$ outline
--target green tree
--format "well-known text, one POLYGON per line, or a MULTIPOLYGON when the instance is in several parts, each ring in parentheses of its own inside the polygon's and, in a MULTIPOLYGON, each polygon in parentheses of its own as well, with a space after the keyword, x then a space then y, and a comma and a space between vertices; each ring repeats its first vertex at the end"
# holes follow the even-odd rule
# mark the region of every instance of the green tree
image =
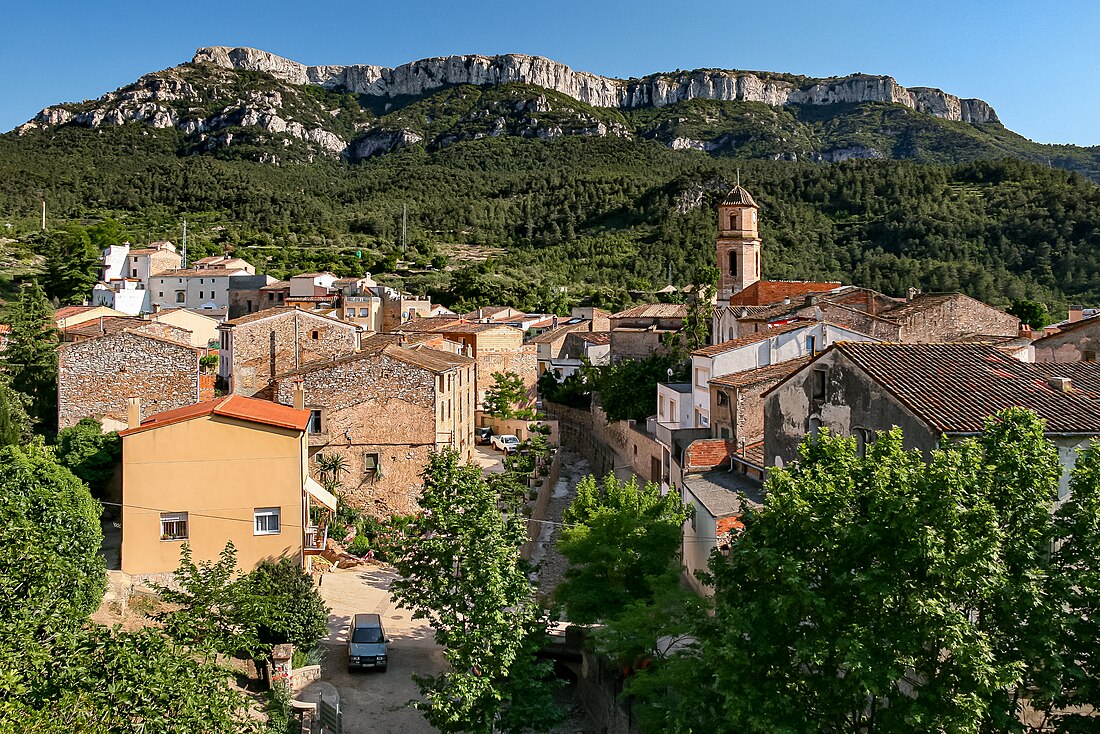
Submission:
MULTIPOLYGON (((1013 408, 988 421, 981 437, 937 450, 927 457, 903 450, 900 430, 880 435, 860 458, 853 439, 822 435, 805 441, 799 463, 770 472, 764 508, 743 516, 745 527, 726 560, 716 555, 712 561, 716 615, 708 634, 701 634, 701 665, 713 675, 713 685, 703 692, 724 721, 737 721, 746 732, 809 731, 864 732, 944 731, 948 732, 1023 731, 1018 718, 1019 692, 1044 685, 1058 638, 1059 603, 1051 578, 1052 511, 1061 472, 1056 449, 1043 438, 1043 425, 1033 414, 1013 408)), ((703 723, 680 721, 680 731, 703 723)))
POLYGON ((229 541, 220 553, 217 561, 194 562, 191 547, 186 543, 182 544, 180 563, 174 574, 174 586, 154 585, 160 599, 168 604, 167 609, 157 613, 155 617, 163 626, 166 633, 180 644, 227 654, 235 654, 242 651, 253 656, 260 655, 262 648, 251 611, 254 607, 235 578, 237 572, 236 549, 229 541))
POLYGON ((99 551, 103 539, 100 523, 101 506, 91 496, 86 486, 69 471, 57 463, 51 450, 39 439, 27 445, 0 447, 0 618, 26 620, 35 625, 44 625, 51 617, 67 622, 82 620, 99 606, 106 586, 105 562, 99 551))
POLYGON ((1032 300, 1018 300, 1012 302, 1011 306, 1007 309, 1007 313, 1016 316, 1021 322, 1030 326, 1034 329, 1041 329, 1050 322, 1050 317, 1046 306, 1040 302, 1032 300))
POLYGON ((79 304, 90 298, 93 287, 99 278, 101 265, 99 249, 93 243, 87 230, 72 224, 64 230, 51 234, 46 244, 44 286, 46 295, 64 304, 79 304))
POLYGON ((52 319, 49 305, 41 288, 35 282, 22 287, 12 311, 8 345, 3 354, 3 366, 7 374, 11 388, 29 398, 28 412, 38 430, 50 435, 57 429, 57 355, 55 350, 57 343, 57 332, 52 319))
POLYGON ((448 671, 437 676, 416 678, 426 701, 420 707, 429 723, 444 732, 492 732, 499 717, 513 731, 546 730, 558 720, 550 695, 549 670, 533 658, 546 629, 519 549, 526 540, 526 524, 522 515, 501 513, 497 495, 491 490, 478 467, 461 463, 456 452, 447 450, 432 455, 423 474, 424 486, 419 504, 423 511, 406 529, 400 552, 393 563, 402 576, 390 586, 395 600, 429 623, 450 667, 448 671))
POLYGON ((696 284, 693 289, 693 296, 688 307, 688 312, 681 335, 684 347, 688 353, 707 345, 709 341, 717 285, 720 274, 718 269, 712 266, 703 266, 698 271, 696 284))
POLYGON ((29 442, 33 435, 32 424, 26 410, 28 401, 27 397, 13 390, 8 384, 6 375, 0 374, 0 446, 9 445, 18 445, 29 442))
POLYGON ((662 494, 653 481, 640 486, 635 478, 625 483, 610 473, 599 485, 593 476, 585 477, 576 487, 576 497, 563 514, 564 526, 557 546, 569 563, 563 583, 557 588, 556 597, 564 606, 570 620, 579 623, 592 623, 612 618, 631 602, 638 601, 648 604, 653 599, 655 581, 670 574, 678 577, 680 569, 678 554, 683 524, 688 516, 688 509, 675 493, 662 494))
POLYGON ((679 353, 654 354, 643 360, 625 360, 619 363, 584 370, 584 376, 599 394, 601 407, 605 411, 608 421, 633 420, 642 422, 657 412, 657 384, 663 382, 676 382, 686 378, 687 370, 686 365, 679 353))
POLYGON ((266 560, 240 579, 241 609, 246 613, 241 621, 256 629, 258 641, 266 647, 288 642, 303 650, 313 648, 319 640, 327 635, 328 609, 319 595, 311 577, 295 562, 287 557, 274 562, 266 560))
POLYGON ((517 408, 526 402, 527 398, 526 389, 521 378, 516 372, 492 372, 494 384, 486 390, 484 405, 485 412, 494 417, 504 419, 515 417, 517 408))
POLYGON ((122 451, 121 440, 116 432, 103 433, 101 424, 93 418, 83 418, 76 425, 63 429, 58 433, 56 451, 58 461, 90 486, 93 492, 101 493, 116 471, 121 461, 122 451))

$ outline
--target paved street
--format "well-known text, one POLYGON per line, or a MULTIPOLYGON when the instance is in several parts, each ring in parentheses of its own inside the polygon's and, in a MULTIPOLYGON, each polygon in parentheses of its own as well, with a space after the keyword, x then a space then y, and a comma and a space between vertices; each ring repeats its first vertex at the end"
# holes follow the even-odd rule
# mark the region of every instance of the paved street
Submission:
POLYGON ((340 692, 345 732, 349 734, 427 734, 437 731, 426 724, 421 714, 407 704, 419 695, 410 677, 414 673, 427 675, 441 673, 445 666, 442 652, 433 642, 431 629, 420 620, 412 620, 411 613, 392 604, 387 588, 396 575, 391 569, 375 566, 367 566, 353 569, 337 570, 324 574, 320 588, 321 594, 332 610, 329 619, 329 637, 323 641, 326 651, 322 678, 336 687, 340 692), (346 644, 348 627, 355 613, 373 613, 380 614, 390 640, 387 671, 383 673, 371 671, 348 673, 346 644))

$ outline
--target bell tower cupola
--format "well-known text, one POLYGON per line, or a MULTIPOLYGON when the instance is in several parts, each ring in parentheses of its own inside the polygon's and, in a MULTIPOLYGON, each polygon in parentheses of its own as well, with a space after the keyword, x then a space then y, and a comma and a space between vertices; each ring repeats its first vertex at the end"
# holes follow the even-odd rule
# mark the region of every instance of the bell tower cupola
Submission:
POLYGON ((759 280, 761 275, 761 242, 758 232, 758 207, 750 194, 738 184, 726 196, 718 207, 717 265, 720 273, 718 292, 718 300, 728 300, 730 296, 743 290, 759 280))

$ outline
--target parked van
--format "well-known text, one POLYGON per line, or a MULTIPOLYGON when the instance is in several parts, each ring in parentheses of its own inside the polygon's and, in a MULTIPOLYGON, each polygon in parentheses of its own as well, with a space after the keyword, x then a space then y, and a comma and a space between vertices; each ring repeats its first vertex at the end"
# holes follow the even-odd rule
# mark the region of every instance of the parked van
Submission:
POLYGON ((385 671, 387 667, 387 639, 379 614, 355 614, 348 635, 348 664, 349 672, 357 668, 373 668, 385 671))

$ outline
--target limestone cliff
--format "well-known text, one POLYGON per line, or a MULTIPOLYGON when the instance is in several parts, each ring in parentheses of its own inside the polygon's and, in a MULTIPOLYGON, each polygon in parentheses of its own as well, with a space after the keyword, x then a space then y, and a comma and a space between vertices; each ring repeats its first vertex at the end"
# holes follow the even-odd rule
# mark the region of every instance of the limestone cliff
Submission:
POLYGON ((838 103, 891 102, 944 119, 974 123, 995 123, 1000 121, 992 107, 979 99, 963 99, 934 88, 905 88, 889 76, 857 75, 826 79, 813 79, 768 73, 731 70, 701 70, 649 75, 638 79, 621 80, 578 71, 550 59, 520 54, 492 56, 469 55, 442 57, 419 60, 393 68, 365 65, 339 66, 308 66, 253 48, 207 47, 197 51, 193 62, 212 64, 226 68, 265 72, 294 84, 313 84, 378 97, 420 96, 446 86, 461 84, 484 85, 521 82, 553 90, 592 106, 626 109, 664 106, 693 99, 759 102, 774 106, 793 104, 825 105, 838 103))

